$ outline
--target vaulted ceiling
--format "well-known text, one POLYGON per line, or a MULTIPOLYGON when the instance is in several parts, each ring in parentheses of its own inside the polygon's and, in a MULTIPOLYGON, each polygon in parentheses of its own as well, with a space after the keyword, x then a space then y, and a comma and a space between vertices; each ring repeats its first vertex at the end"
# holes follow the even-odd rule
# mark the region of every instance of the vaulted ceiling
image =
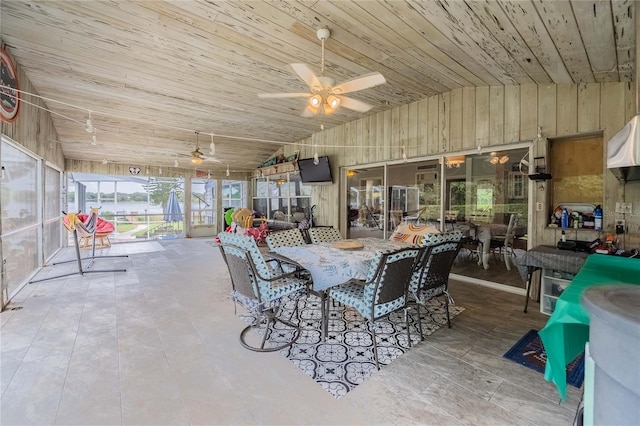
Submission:
POLYGON ((256 95, 271 92, 305 92, 309 89, 292 71, 288 63, 306 63, 319 73, 322 46, 315 33, 324 26, 332 31, 326 43, 326 74, 340 82, 374 71, 383 74, 388 83, 349 95, 374 106, 368 115, 464 86, 632 81, 635 58, 635 20, 632 0, 515 1, 376 1, 314 0, 284 1, 29 1, 1 0, 0 37, 51 110, 65 158, 98 161, 105 157, 111 162, 172 166, 177 158, 183 167, 190 167, 189 152, 195 148, 197 130, 202 151, 208 153, 212 133, 220 163, 206 163, 206 169, 248 170, 257 167, 284 143, 299 141, 320 130, 321 124, 329 128, 364 116, 343 107, 330 116, 301 117, 306 98, 262 99, 256 95), (94 147, 84 125, 90 109, 98 143, 94 147))

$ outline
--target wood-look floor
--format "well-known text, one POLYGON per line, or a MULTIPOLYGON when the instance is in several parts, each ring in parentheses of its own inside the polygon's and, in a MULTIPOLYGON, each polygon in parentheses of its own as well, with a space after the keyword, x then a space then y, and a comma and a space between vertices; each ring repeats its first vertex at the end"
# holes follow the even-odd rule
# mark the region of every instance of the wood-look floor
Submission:
MULTIPOLYGON (((127 267, 128 272, 77 275, 26 286, 11 305, 22 309, 5 311, 0 316, 2 325, 1 356, 1 424, 157 424, 325 424, 425 424, 429 425, 506 424, 570 425, 582 390, 570 387, 568 401, 560 404, 554 386, 544 380, 542 375, 501 357, 527 330, 542 328, 548 318, 538 313, 535 303, 527 315, 522 312, 523 297, 475 285, 451 282, 451 290, 456 303, 466 310, 453 319, 453 328, 442 328, 338 401, 279 353, 259 354, 242 349, 237 338, 245 323, 235 315, 229 295, 230 281, 220 255, 210 239, 185 239, 115 245, 103 253, 131 253, 128 258, 98 259, 93 268, 127 267)), ((51 275, 73 270, 74 264, 47 267, 43 273, 51 275)), ((72 258, 73 251, 65 249, 58 258, 72 258)))

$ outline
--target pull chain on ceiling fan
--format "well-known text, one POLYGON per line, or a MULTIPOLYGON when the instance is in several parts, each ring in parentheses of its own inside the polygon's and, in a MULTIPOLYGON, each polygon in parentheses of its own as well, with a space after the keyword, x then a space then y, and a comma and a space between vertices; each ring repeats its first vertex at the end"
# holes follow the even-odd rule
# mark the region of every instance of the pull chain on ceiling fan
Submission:
POLYGON ((298 77, 309 86, 310 93, 274 93, 258 94, 262 98, 274 98, 307 97, 309 103, 301 115, 309 117, 321 112, 327 115, 331 114, 341 107, 360 112, 366 112, 374 106, 343 95, 347 93, 367 89, 387 82, 379 72, 374 72, 349 80, 337 85, 333 79, 324 75, 325 63, 325 42, 330 36, 330 31, 325 28, 317 30, 317 36, 321 43, 321 73, 318 77, 307 64, 301 63, 289 64, 298 77))

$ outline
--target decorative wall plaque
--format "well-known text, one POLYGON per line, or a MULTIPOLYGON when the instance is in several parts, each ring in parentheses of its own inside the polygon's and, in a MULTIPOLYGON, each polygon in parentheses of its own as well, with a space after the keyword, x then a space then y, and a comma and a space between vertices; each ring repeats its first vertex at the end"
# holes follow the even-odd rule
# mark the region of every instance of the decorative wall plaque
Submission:
POLYGON ((12 122, 17 118, 20 103, 17 70, 16 66, 9 54, 4 48, 0 48, 0 117, 3 121, 12 122))

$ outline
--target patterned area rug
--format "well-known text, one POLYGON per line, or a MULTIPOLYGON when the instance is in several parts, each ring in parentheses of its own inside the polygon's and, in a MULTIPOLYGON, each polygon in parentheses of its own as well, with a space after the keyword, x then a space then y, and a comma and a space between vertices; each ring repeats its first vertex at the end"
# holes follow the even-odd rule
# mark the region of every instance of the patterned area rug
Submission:
MULTIPOLYGON (((537 331, 532 329, 528 332, 508 351, 502 356, 538 372, 544 374, 546 363, 546 352, 537 331)), ((581 386, 584 379, 584 351, 567 366, 567 383, 578 388, 581 386)))
MULTIPOLYGON (((281 351, 293 363, 335 397, 340 398, 377 372, 374 357, 371 325, 355 309, 338 305, 330 305, 328 334, 325 343, 321 338, 321 305, 319 297, 312 296, 299 302, 299 316, 301 323, 301 336, 292 346, 281 351)), ((376 334, 378 341, 378 352, 381 369, 410 349, 407 338, 404 314, 400 311, 385 319, 376 322, 376 334)), ((441 327, 447 327, 444 302, 433 300, 428 307, 429 313, 421 308, 423 333, 426 337, 441 327)), ((416 309, 410 308, 410 326, 412 345, 420 344, 416 309)), ((291 330, 279 330, 268 337, 271 342, 288 341, 291 330)), ((451 305, 449 309, 452 318, 464 310, 464 308, 451 305)), ((294 306, 290 304, 280 315, 287 318, 294 306)))

